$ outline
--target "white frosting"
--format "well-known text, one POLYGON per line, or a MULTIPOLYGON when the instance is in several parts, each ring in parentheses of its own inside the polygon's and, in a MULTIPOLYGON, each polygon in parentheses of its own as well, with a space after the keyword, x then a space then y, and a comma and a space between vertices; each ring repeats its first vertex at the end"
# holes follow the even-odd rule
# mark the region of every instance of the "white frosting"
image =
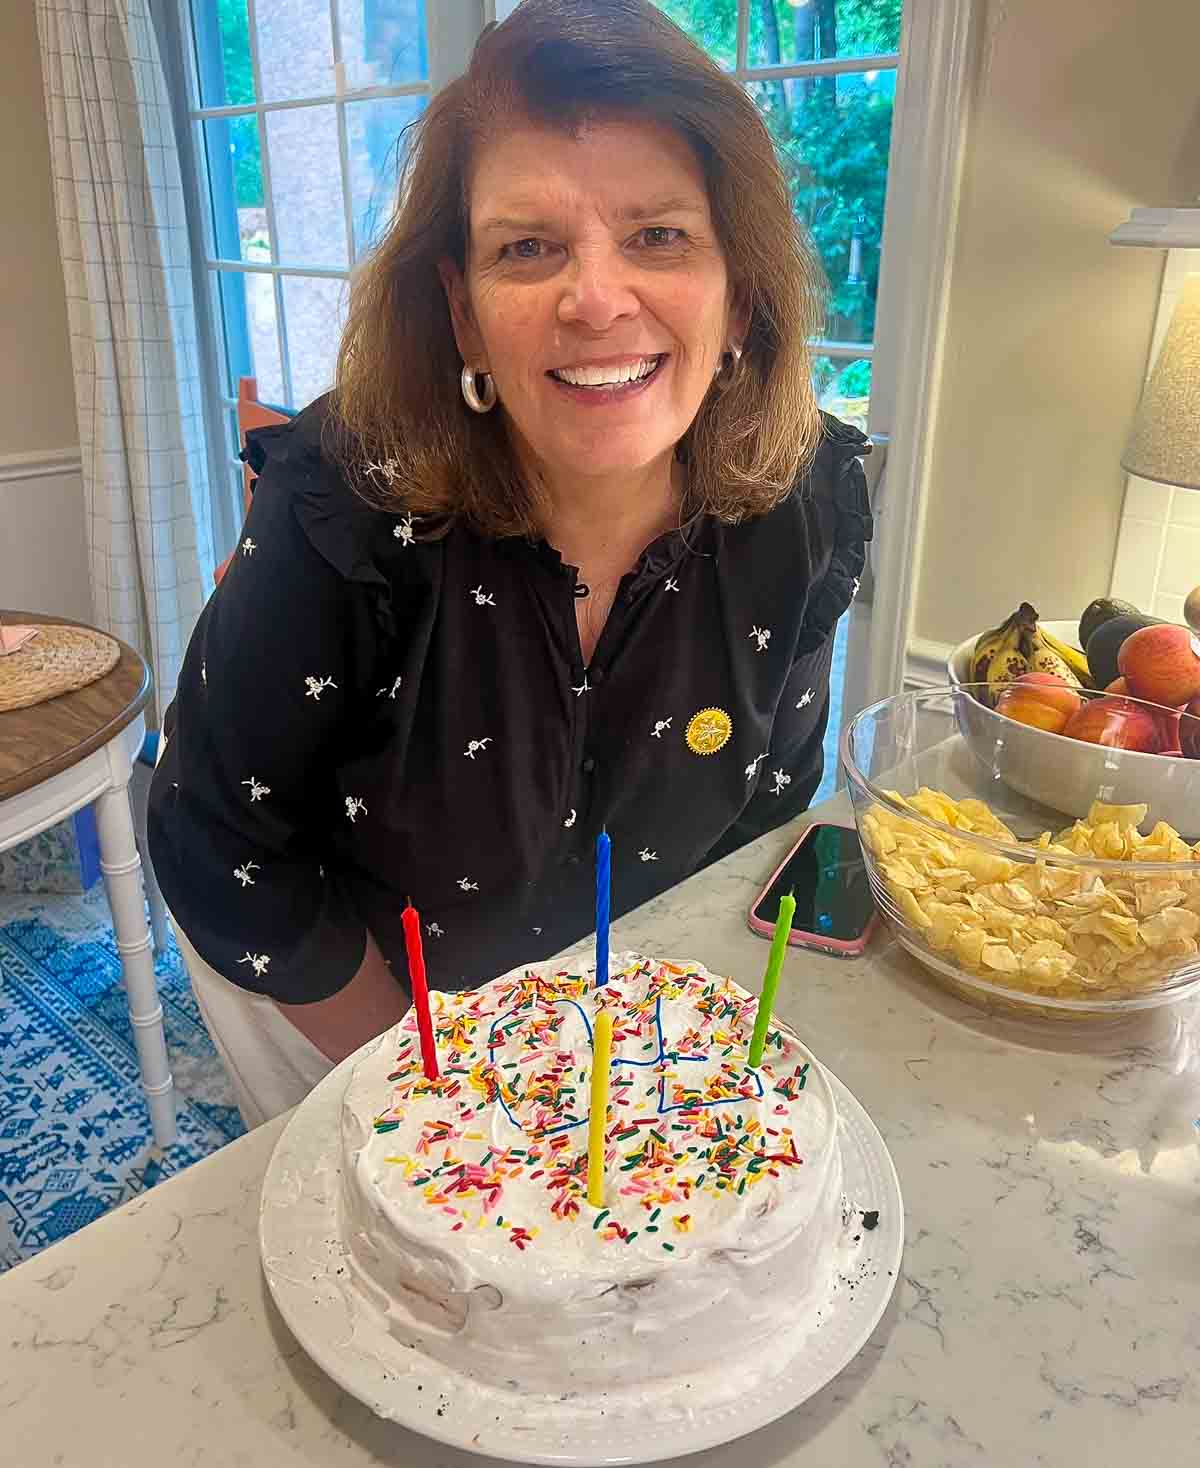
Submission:
POLYGON ((773 1345, 816 1312, 829 1290, 842 1221, 842 1175, 834 1098, 819 1065, 789 1030, 774 1027, 759 1071, 745 1063, 756 999, 696 964, 676 966, 619 954, 609 986, 597 992, 591 979, 523 968, 467 994, 432 996, 442 1081, 424 1082, 412 1012, 356 1065, 344 1097, 342 1226, 355 1285, 385 1316, 392 1334, 468 1375, 515 1390, 556 1395, 672 1383, 736 1360, 738 1390, 773 1369, 773 1345), (612 1007, 615 1017, 603 1214, 586 1202, 587 1112, 591 1065, 590 1025, 599 1004, 612 1007))

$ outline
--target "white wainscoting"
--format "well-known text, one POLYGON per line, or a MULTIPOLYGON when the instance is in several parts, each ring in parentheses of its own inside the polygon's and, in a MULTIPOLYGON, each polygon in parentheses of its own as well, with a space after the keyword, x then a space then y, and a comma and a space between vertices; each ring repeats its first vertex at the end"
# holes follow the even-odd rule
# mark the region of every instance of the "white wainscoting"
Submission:
POLYGON ((909 691, 932 687, 945 686, 948 682, 947 662, 954 647, 950 644, 919 638, 913 638, 907 643, 904 672, 904 688, 909 691))
POLYGON ((93 616, 80 455, 77 447, 0 455, 0 606, 63 616, 90 623, 93 616))

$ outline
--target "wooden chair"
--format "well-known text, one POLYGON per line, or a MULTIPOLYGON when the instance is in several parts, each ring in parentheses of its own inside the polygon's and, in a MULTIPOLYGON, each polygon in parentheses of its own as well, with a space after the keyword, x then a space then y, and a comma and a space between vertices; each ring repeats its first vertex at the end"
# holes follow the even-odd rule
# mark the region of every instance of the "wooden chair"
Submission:
MULTIPOLYGON (((239 440, 245 447, 247 431, 288 422, 295 414, 265 405, 258 401, 256 379, 252 377, 239 378, 237 412, 239 440)), ((243 515, 249 512, 254 474, 247 463, 243 468, 243 515)), ((214 583, 219 584, 232 558, 232 553, 214 572, 214 583)))

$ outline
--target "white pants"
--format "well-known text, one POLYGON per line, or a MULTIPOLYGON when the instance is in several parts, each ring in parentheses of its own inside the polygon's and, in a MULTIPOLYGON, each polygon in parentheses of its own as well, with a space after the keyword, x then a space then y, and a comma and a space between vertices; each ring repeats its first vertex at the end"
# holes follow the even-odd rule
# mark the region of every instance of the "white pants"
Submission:
POLYGON ((239 1111, 249 1130, 297 1105, 330 1070, 334 1064, 286 1018, 271 999, 243 989, 224 978, 200 957, 176 921, 172 920, 180 951, 183 956, 201 1015, 229 1076, 239 1111))

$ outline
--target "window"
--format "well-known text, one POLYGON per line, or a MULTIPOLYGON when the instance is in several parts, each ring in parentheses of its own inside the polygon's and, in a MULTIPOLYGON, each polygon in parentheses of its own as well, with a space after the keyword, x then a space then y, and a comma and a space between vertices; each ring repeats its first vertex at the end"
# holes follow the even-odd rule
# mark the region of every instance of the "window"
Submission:
POLYGON ((254 376, 262 402, 299 409, 330 386, 351 264, 376 240, 391 211, 405 128, 420 115, 431 89, 426 0, 181 0, 189 46, 189 111, 201 190, 206 185, 201 296, 207 291, 216 342, 214 406, 220 412, 234 527, 241 521, 241 470, 235 408, 239 377, 254 376))
POLYGON ((787 177, 796 216, 803 221, 821 256, 830 286, 824 339, 814 344, 814 372, 821 405, 841 418, 865 428, 869 401, 886 186, 901 28, 902 0, 655 0, 659 7, 742 83, 762 111, 787 177))

